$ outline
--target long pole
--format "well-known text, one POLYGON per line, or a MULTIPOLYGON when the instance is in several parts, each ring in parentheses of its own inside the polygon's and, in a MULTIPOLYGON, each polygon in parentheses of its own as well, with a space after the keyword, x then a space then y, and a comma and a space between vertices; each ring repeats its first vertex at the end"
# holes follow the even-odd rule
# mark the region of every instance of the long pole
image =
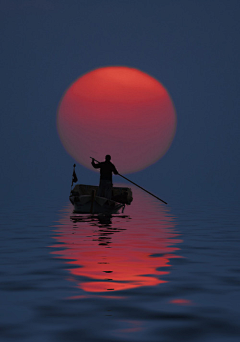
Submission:
MULTIPOLYGON (((131 183, 138 187, 152 196, 164 203, 166 204, 168 203, 164 201, 158 197, 142 187, 137 184, 124 176, 118 173, 119 176, 125 179, 131 183)), ((95 159, 96 158, 89 157, 92 159, 99 163, 100 162, 95 159)))

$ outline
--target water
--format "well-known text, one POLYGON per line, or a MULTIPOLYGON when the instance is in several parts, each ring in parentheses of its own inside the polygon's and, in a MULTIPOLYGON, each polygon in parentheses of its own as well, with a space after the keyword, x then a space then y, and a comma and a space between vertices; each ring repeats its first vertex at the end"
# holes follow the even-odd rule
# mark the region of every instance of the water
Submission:
POLYGON ((21 203, 14 207, 2 206, 1 223, 1 274, 0 294, 1 306, 0 341, 79 341, 83 342, 92 341, 164 341, 239 341, 240 337, 240 292, 239 241, 240 235, 238 210, 230 206, 208 204, 204 202, 171 208, 134 189, 134 200, 131 206, 126 207, 124 214, 116 215, 107 219, 99 216, 73 215, 71 206, 67 202, 65 206, 45 202, 27 206, 21 203))

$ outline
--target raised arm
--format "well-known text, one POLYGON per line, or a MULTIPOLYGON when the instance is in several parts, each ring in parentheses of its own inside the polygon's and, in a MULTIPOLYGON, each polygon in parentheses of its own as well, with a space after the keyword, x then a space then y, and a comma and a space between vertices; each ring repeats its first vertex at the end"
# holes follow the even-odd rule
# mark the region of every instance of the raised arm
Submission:
POLYGON ((91 163, 94 168, 96 168, 96 169, 101 167, 101 164, 100 166, 101 163, 95 163, 95 159, 92 158, 92 162, 91 163))

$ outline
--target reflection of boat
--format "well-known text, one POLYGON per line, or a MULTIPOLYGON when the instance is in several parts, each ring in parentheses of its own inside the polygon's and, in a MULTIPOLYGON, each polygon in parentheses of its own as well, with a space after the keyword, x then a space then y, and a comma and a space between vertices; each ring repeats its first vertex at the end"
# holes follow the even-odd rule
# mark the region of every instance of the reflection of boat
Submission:
POLYGON ((167 208, 134 187, 134 200, 131 204, 131 215, 101 215, 72 214, 72 207, 65 208, 55 228, 55 241, 53 254, 62 259, 71 276, 67 278, 77 283, 78 287, 86 292, 79 296, 91 293, 106 295, 115 291, 122 291, 142 287, 160 285, 169 280, 164 277, 171 272, 172 258, 180 258, 178 245, 181 241, 175 228, 175 219, 167 208))
POLYGON ((74 206, 74 211, 81 213, 90 213, 94 214, 103 213, 118 213, 121 208, 123 213, 126 204, 130 205, 132 201, 132 192, 130 188, 124 187, 113 187, 112 192, 112 199, 110 200, 106 198, 95 195, 97 194, 98 187, 90 185, 77 184, 71 192, 69 197, 70 201, 74 206))

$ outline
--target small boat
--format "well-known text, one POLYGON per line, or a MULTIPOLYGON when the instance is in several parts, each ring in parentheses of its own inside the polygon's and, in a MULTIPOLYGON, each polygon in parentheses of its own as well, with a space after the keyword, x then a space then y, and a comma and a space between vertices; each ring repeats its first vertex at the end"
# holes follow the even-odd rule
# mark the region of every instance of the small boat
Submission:
POLYGON ((112 187, 112 196, 111 200, 97 195, 98 186, 80 184, 76 184, 74 188, 71 190, 69 198, 74 207, 74 212, 78 213, 93 214, 101 214, 99 213, 108 214, 117 214, 120 210, 124 211, 125 205, 130 205, 133 199, 131 189, 126 187, 112 187))

